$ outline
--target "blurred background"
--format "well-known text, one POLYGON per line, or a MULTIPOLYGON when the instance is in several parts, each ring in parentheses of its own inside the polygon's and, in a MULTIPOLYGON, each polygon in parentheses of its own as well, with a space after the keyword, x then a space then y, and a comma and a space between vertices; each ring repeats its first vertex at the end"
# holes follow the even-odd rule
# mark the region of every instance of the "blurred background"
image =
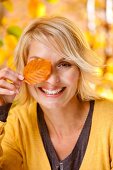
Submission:
POLYGON ((76 23, 83 31, 91 47, 98 55, 101 60, 107 66, 104 70, 99 70, 99 74, 104 78, 101 83, 96 89, 100 96, 113 101, 113 0, 0 0, 0 66, 5 65, 9 66, 13 69, 15 69, 13 61, 14 50, 22 31, 27 24, 31 19, 36 18, 41 16, 58 15, 64 16, 70 19, 76 23))

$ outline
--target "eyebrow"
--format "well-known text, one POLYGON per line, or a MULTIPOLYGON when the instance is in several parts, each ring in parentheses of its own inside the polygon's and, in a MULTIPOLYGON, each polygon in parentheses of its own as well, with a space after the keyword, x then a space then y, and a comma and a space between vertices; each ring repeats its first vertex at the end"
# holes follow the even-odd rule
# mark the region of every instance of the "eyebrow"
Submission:
MULTIPOLYGON (((33 56, 29 57, 29 59, 41 58, 43 57, 36 56, 33 56)), ((57 63, 67 60, 66 58, 62 58, 60 59, 56 62, 57 63)))
POLYGON ((61 59, 57 61, 57 63, 67 60, 66 58, 61 58, 61 59))

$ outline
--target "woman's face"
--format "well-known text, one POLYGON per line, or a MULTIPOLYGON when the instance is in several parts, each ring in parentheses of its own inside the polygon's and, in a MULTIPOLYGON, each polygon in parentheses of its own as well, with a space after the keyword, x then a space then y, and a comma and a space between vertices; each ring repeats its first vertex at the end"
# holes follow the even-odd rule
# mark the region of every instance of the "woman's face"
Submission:
POLYGON ((47 60, 51 61, 52 67, 52 71, 50 76, 47 80, 40 84, 34 85, 28 85, 28 86, 30 93, 35 99, 39 104, 46 108, 52 108, 63 107, 67 105, 75 96, 76 90, 77 92, 78 80, 80 75, 78 67, 75 65, 73 61, 69 60, 67 60, 63 58, 57 54, 50 48, 39 42, 35 40, 32 40, 30 44, 29 50, 28 61, 29 63, 29 61, 39 57, 45 59, 49 59, 47 60))

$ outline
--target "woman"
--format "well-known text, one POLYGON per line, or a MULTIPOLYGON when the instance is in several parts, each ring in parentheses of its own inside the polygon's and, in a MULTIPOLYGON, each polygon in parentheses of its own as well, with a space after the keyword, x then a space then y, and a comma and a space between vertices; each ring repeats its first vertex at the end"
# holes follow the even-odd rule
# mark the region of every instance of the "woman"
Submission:
MULTIPOLYGON (((11 102, 17 92, 18 94, 13 105, 17 105, 10 110, 5 129, 5 134, 2 140, 1 146, 2 146, 3 153, 1 157, 1 166, 3 170, 12 170, 16 168, 16 170, 77 170, 109 170, 113 169, 113 163, 112 159, 113 153, 113 107, 112 103, 104 101, 94 100, 99 98, 93 87, 99 82, 98 70, 99 60, 95 53, 90 49, 80 30, 67 19, 62 17, 48 17, 37 19, 28 25, 25 29, 21 37, 16 50, 15 59, 16 67, 18 73, 13 72, 10 78, 11 71, 10 68, 2 72, 2 78, 6 80, 6 75, 8 79, 15 83, 8 82, 7 87, 2 84, 2 88, 13 91, 11 96, 8 96, 9 102, 11 102), (50 61, 52 66, 52 71, 48 79, 41 83, 34 85, 26 84, 21 76, 20 81, 18 75, 22 76, 25 65, 35 58, 42 58, 50 61), (3 74, 7 70, 7 74, 3 74)), ((8 94, 4 92, 5 101, 8 94)))

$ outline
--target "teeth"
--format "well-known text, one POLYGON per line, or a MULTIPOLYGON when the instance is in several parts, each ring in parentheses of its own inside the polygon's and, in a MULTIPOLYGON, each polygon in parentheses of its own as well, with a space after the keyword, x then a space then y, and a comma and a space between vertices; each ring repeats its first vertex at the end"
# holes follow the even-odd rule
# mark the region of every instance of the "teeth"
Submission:
POLYGON ((64 88, 62 88, 55 90, 50 90, 44 89, 42 88, 43 91, 47 94, 52 95, 57 94, 64 88))

